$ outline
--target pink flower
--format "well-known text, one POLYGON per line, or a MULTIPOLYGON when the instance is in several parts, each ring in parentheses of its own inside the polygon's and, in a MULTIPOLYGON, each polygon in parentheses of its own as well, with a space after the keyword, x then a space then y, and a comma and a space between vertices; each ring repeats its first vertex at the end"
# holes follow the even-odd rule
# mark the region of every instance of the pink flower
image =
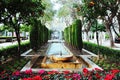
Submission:
POLYGON ((28 69, 30 70, 26 70, 25 73, 28 74, 32 74, 32 69, 28 69))
POLYGON ((42 80, 42 78, 38 75, 34 77, 33 76, 33 80, 42 80))
POLYGON ((73 78, 78 79, 76 80, 80 80, 80 75, 76 73, 74 75, 73 73, 73 78))
POLYGON ((11 74, 13 75, 18 75, 16 76, 20 75, 20 71, 16 71, 11 74))
POLYGON ((42 74, 46 73, 45 72, 45 70, 41 70, 37 73, 42 74))
POLYGON ((92 80, 92 76, 90 76, 89 75, 88 80, 92 80))

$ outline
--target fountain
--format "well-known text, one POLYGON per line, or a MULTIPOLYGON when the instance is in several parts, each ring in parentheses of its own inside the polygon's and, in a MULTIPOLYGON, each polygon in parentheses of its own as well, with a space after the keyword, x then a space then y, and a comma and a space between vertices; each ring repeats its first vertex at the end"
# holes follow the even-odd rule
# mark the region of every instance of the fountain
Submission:
POLYGON ((42 57, 39 57, 36 62, 32 67, 32 68, 36 68, 51 69, 79 69, 85 67, 89 67, 89 65, 83 60, 82 59, 80 56, 74 56, 71 52, 67 51, 67 50, 63 43, 52 43, 48 49, 47 52, 46 56, 42 57), (56 46, 60 46, 58 47, 55 49, 56 46))
POLYGON ((75 56, 73 52, 72 54, 71 51, 65 46, 63 42, 65 41, 61 40, 57 39, 59 40, 52 40, 48 41, 49 47, 48 46, 46 53, 45 51, 43 55, 43 52, 42 54, 39 52, 41 54, 37 55, 39 54, 35 55, 28 55, 27 53, 31 51, 32 50, 28 51, 26 51, 28 52, 21 55, 31 57, 31 61, 30 61, 25 65, 21 71, 24 71, 31 68, 32 70, 36 72, 42 69, 47 70, 60 70, 58 71, 65 70, 75 70, 73 71, 77 70, 76 71, 84 69, 82 68, 87 68, 92 70, 93 68, 97 68, 101 69, 101 68, 91 61, 88 59, 93 56, 96 57, 96 55, 90 52, 83 49, 86 52, 90 54, 88 55, 79 55, 75 56))

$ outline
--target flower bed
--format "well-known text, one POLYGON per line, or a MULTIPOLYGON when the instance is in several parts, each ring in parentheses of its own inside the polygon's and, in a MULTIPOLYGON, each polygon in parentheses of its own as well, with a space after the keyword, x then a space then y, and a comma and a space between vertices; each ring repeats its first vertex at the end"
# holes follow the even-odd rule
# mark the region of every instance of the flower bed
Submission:
POLYGON ((111 48, 103 46, 99 46, 98 48, 98 45, 93 43, 88 42, 84 42, 84 48, 87 50, 92 52, 96 54, 98 53, 98 49, 99 49, 100 55, 100 59, 99 60, 95 58, 92 59, 92 61, 96 63, 98 65, 104 69, 108 69, 106 70, 113 69, 120 69, 120 65, 119 67, 120 63, 120 57, 119 59, 120 54, 120 50, 115 50, 111 48))
POLYGON ((15 58, 13 59, 12 60, 7 62, 8 63, 0 64, 0 72, 3 71, 12 72, 16 70, 17 68, 17 70, 21 70, 24 65, 30 60, 26 58, 16 59, 15 58))
POLYGON ((8 72, 4 71, 0 73, 0 80, 114 80, 112 79, 117 80, 119 80, 120 78, 120 70, 114 69, 115 70, 106 71, 102 71, 99 69, 95 68, 94 70, 90 71, 88 71, 85 67, 82 72, 77 71, 79 72, 61 71, 63 72, 56 71, 52 70, 54 71, 49 71, 41 70, 37 72, 39 73, 33 73, 31 69, 29 70, 24 71, 26 72, 21 72, 17 71, 13 72, 8 72))

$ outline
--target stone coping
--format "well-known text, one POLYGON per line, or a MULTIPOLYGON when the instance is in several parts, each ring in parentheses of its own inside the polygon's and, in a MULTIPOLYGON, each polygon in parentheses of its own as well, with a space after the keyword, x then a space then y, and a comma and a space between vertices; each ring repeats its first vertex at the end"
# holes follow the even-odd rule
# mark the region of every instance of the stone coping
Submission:
POLYGON ((33 51, 31 50, 33 49, 30 49, 25 52, 20 55, 23 56, 32 56, 30 55, 26 55, 28 54, 33 51))
MULTIPOLYGON (((45 54, 28 54, 34 50, 30 49, 25 52, 20 55, 26 57, 39 56, 45 56, 47 51, 46 49, 45 54)), ((49 43, 49 45, 50 45, 50 44, 49 43)))
POLYGON ((88 65, 92 68, 87 68, 88 70, 92 70, 96 68, 101 69, 99 70, 104 70, 102 68, 97 65, 89 59, 88 58, 92 56, 86 55, 80 55, 81 59, 82 57, 84 61, 88 63, 90 64, 88 65))
POLYGON ((98 57, 99 56, 85 49, 82 49, 82 51, 87 53, 91 55, 90 56, 98 57))
POLYGON ((49 43, 55 43, 66 42, 63 40, 56 39, 52 40, 48 40, 49 43))

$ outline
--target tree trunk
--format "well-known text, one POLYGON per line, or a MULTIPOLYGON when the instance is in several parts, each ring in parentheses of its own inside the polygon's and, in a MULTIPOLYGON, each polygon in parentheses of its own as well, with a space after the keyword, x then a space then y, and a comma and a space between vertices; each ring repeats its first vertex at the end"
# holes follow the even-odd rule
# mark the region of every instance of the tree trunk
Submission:
POLYGON ((110 36, 110 46, 112 47, 116 46, 114 44, 113 36, 111 30, 108 31, 108 32, 110 36))
POLYGON ((111 28, 112 24, 111 26, 112 22, 113 16, 109 17, 107 18, 109 19, 105 19, 105 26, 107 31, 110 38, 110 47, 114 47, 115 45, 114 46, 113 36, 111 30, 111 28))
POLYGON ((98 47, 99 45, 99 36, 97 31, 96 33, 96 38, 98 47))
POLYGON ((8 31, 6 31, 5 35, 6 33, 6 38, 8 35, 8 31))
POLYGON ((18 47, 18 51, 17 56, 20 57, 20 34, 19 29, 15 29, 16 37, 17 37, 18 47))
MULTIPOLYGON (((118 38, 119 36, 119 35, 115 29, 114 25, 112 24, 113 31, 114 31, 117 36, 118 38)), ((120 27, 119 26, 119 28, 120 28, 120 27)))
POLYGON ((107 29, 108 35, 109 33, 110 41, 110 47, 114 47, 115 46, 114 43, 112 33, 110 29, 107 29))
POLYGON ((12 29, 12 44, 13 42, 14 37, 13 39, 14 34, 14 31, 12 29))
POLYGON ((119 28, 119 34, 120 32, 120 13, 118 13, 117 17, 119 28))
POLYGON ((99 36, 97 30, 96 33, 96 37, 98 49, 97 55, 98 53, 98 61, 100 59, 100 55, 99 46, 99 36))
POLYGON ((89 38, 88 31, 86 31, 87 40, 89 43, 89 38))

